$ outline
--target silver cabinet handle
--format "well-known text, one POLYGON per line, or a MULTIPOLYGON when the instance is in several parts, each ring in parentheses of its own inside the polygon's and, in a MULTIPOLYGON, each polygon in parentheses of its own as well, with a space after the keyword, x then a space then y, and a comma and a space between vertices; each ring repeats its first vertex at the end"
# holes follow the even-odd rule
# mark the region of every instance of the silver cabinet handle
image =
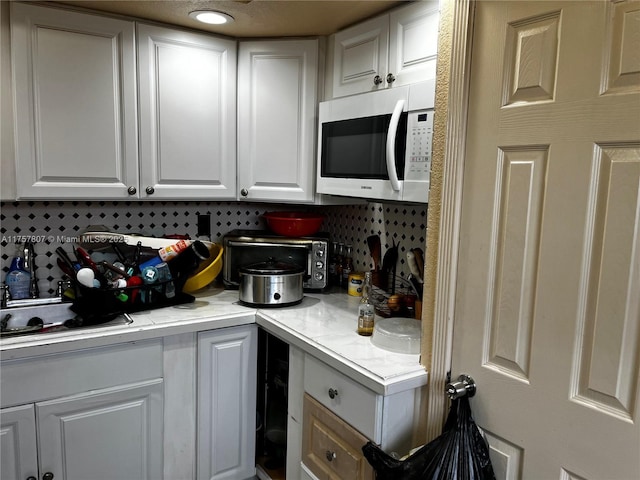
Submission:
POLYGON ((386 76, 386 80, 388 84, 392 84, 396 79, 394 75, 391 73, 390 73, 386 76))
POLYGON ((383 82, 382 78, 378 75, 376 75, 373 80, 374 85, 379 85, 383 82))
POLYGON ((337 456, 335 452, 327 450, 326 453, 326 457, 329 462, 332 462, 337 456))
POLYGON ((147 186, 145 190, 145 192, 149 195, 150 195, 154 194, 155 190, 154 187, 150 186, 147 186))
POLYGON ((130 195, 136 195, 137 191, 136 187, 132 186, 130 186, 129 188, 128 186, 127 193, 130 195))
POLYGON ((333 399, 338 396, 338 390, 336 389, 331 388, 328 390, 328 394, 331 399, 333 399))
POLYGON ((243 188, 240 193, 241 193, 241 196, 246 197, 248 196, 248 190, 243 188))

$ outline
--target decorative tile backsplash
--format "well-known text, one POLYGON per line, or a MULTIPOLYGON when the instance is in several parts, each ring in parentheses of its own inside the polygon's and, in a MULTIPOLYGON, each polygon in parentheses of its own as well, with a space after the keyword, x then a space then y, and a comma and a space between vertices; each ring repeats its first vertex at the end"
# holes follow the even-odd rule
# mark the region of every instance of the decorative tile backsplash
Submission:
POLYGON ((357 272, 367 270, 373 267, 366 240, 369 235, 378 234, 381 239, 383 253, 396 242, 399 246, 398 275, 406 276, 409 272, 406 262, 406 250, 418 247, 424 249, 426 234, 427 206, 372 203, 344 206, 318 207, 294 207, 290 205, 256 204, 233 202, 172 202, 44 201, 40 202, 0 202, 0 224, 2 275, 3 282, 17 247, 26 240, 32 240, 35 245, 38 285, 42 296, 53 296, 62 273, 56 263, 55 249, 60 245, 69 252, 79 235, 91 225, 101 225, 120 233, 137 233, 154 236, 169 234, 187 234, 194 239, 197 234, 197 219, 199 214, 209 214, 211 218, 211 239, 220 243, 227 232, 234 229, 266 229, 261 215, 267 211, 312 209, 327 214, 322 230, 328 232, 332 240, 353 245, 354 267, 357 272))

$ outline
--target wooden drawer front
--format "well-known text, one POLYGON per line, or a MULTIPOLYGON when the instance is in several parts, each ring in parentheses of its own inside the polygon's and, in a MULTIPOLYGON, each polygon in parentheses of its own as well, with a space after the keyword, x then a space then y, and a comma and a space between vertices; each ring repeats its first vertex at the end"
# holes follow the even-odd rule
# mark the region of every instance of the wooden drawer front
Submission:
POLYGON ((372 468, 362 453, 362 447, 369 440, 307 394, 304 395, 303 445, 302 455, 304 464, 321 480, 369 480, 375 478, 372 468))
POLYGON ((381 441, 381 419, 382 397, 352 380, 308 354, 305 358, 304 375, 304 386, 306 391, 323 405, 358 430, 368 438, 377 443, 381 441))

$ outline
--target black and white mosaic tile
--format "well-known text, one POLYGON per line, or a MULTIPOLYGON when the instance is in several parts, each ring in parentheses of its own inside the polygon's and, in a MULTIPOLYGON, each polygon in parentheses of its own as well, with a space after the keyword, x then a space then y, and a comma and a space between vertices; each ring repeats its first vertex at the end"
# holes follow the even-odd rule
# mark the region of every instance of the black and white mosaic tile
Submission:
MULTIPOLYGON (((263 229, 265 225, 261 215, 268 211, 306 209, 289 205, 251 204, 232 202, 169 202, 44 201, 40 202, 0 202, 0 247, 3 282, 17 248, 26 240, 33 240, 35 248, 38 284, 42 296, 54 296, 58 280, 63 276, 56 263, 55 249, 60 245, 70 251, 78 236, 90 226, 99 225, 120 233, 137 233, 145 235, 186 234, 193 238, 197 236, 197 219, 199 214, 209 214, 211 218, 211 241, 220 241, 227 232, 237 228, 248 229, 263 229)), ((373 267, 366 240, 369 235, 380 235, 383 253, 396 242, 399 246, 398 275, 406 276, 409 272, 406 263, 406 252, 412 248, 424 248, 426 235, 427 206, 369 203, 349 206, 313 207, 327 215, 322 230, 330 233, 331 240, 353 245, 354 269, 361 272, 373 267)))

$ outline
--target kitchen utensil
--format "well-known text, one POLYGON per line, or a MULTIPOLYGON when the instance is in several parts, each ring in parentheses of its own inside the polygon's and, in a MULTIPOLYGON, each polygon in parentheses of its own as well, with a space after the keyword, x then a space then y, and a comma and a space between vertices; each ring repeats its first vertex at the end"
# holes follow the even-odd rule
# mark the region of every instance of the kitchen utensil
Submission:
POLYGON ((94 250, 102 248, 112 248, 110 244, 122 244, 136 247, 139 241, 143 247, 158 249, 177 243, 180 239, 148 237, 135 235, 130 235, 111 232, 97 231, 89 231, 81 234, 81 240, 79 243, 82 247, 94 250))
POLYGON ((419 283, 423 283, 421 270, 419 268, 415 253, 413 249, 408 251, 407 252, 407 263, 409 267, 412 277, 419 283))
POLYGON ((383 272, 388 273, 393 273, 393 269, 395 268, 398 258, 398 250, 399 244, 395 244, 395 238, 391 241, 393 242, 392 247, 387 250, 384 255, 382 263, 382 268, 383 272))
POLYGON ((207 247, 210 254, 207 260, 202 261, 194 273, 189 276, 182 289, 183 292, 190 293, 201 289, 210 284, 218 275, 222 269, 223 261, 222 259, 224 250, 221 245, 212 242, 202 241, 207 247))
POLYGON ((367 238, 367 242, 369 249, 370 254, 372 258, 374 266, 374 270, 377 271, 380 269, 381 251, 381 244, 379 235, 372 235, 367 238))
POLYGON ((290 237, 300 237, 311 236, 319 231, 325 216, 321 214, 306 212, 268 212, 263 215, 266 221, 268 228, 277 234, 290 237))
POLYGON ((60 258, 57 258, 57 264, 62 272, 66 274, 69 277, 73 279, 76 277, 76 270, 60 258))
POLYGON ((75 266, 76 262, 72 261, 71 259, 65 250, 61 247, 57 247, 55 250, 56 253, 62 261, 68 265, 71 269, 75 271, 76 270, 75 266))
POLYGON ((239 299, 241 303, 253 306, 287 306, 299 303, 303 297, 303 280, 305 268, 292 263, 270 260, 240 268, 239 299))
POLYGON ((89 288, 93 288, 95 287, 94 283, 95 277, 93 270, 87 267, 84 267, 77 271, 76 276, 77 281, 84 286, 89 288))

